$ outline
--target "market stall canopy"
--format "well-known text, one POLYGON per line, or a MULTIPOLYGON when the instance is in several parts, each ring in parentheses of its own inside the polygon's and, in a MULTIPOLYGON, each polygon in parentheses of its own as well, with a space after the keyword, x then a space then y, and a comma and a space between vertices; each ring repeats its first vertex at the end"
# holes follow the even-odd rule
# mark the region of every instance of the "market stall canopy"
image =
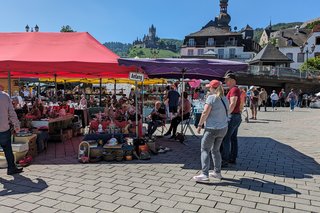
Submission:
POLYGON ((10 70, 12 77, 20 78, 25 77, 51 77, 55 75, 63 77, 77 77, 81 78, 85 77, 98 78, 102 77, 111 78, 128 78, 129 72, 135 70, 133 67, 119 67, 117 59, 120 57, 114 53, 100 43, 87 32, 53 33, 31 32, 25 33, 0 33, 0 77, 7 77, 10 70))
POLYGON ((239 62, 225 60, 209 59, 119 59, 119 64, 127 66, 135 66, 141 69, 151 78, 181 78, 182 74, 182 71, 185 71, 185 78, 203 79, 207 79, 222 78, 227 71, 237 72, 242 71, 247 71, 248 67, 248 64, 239 62))
MULTIPOLYGON (((84 83, 99 84, 100 82, 100 80, 99 79, 81 78, 58 78, 56 79, 58 83, 77 83, 79 82, 84 83)), ((104 77, 101 81, 101 83, 106 84, 130 84, 134 85, 135 83, 136 82, 128 79, 121 78, 117 79, 104 79, 104 77)), ((144 85, 163 84, 167 84, 167 80, 165 79, 145 79, 143 82, 144 85)), ((42 82, 53 82, 56 80, 53 78, 40 78, 39 81, 42 82)), ((140 82, 139 82, 140 84, 142 83, 140 82)))

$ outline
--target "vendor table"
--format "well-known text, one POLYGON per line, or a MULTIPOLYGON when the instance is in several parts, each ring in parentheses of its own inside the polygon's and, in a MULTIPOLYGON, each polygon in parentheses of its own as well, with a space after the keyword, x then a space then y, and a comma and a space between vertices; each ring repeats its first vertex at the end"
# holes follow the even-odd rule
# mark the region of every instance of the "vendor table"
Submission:
POLYGON ((82 121, 82 127, 84 128, 89 125, 89 110, 87 109, 75 109, 75 115, 78 115, 82 121))
POLYGON ((50 118, 46 120, 34 121, 31 122, 32 127, 38 128, 41 127, 47 127, 49 131, 49 135, 50 134, 57 132, 60 132, 61 129, 65 129, 71 126, 74 115, 72 114, 66 114, 68 115, 57 117, 59 118, 50 118))

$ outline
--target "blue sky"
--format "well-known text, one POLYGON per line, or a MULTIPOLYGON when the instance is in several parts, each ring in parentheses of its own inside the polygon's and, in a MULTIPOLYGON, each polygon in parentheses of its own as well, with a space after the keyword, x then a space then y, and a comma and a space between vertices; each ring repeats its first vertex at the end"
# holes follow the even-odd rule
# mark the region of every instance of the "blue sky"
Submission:
MULTIPOLYGON (((137 36, 142 37, 144 33, 147 33, 148 28, 152 23, 157 27, 158 35, 162 38, 172 38, 183 39, 185 35, 198 30, 210 20, 219 13, 219 0, 27 0, 0 0, 1 9, 0 18, 0 32, 12 32, 23 31, 26 24, 30 26, 38 24, 41 32, 55 32, 59 31, 62 25, 69 25, 79 32, 84 31, 89 32, 101 42, 110 41, 132 42, 137 36)), ((271 19, 272 23, 302 21, 312 19, 320 16, 319 10, 320 6, 320 0, 229 0, 229 13, 232 17, 231 27, 243 28, 247 23, 253 27, 265 27, 271 19)))

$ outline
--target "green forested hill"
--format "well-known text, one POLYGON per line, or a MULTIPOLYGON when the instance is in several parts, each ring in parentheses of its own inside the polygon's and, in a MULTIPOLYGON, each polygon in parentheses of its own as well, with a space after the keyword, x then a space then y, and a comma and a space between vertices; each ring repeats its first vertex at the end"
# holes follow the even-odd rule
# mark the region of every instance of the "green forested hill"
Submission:
POLYGON ((164 50, 160 49, 156 51, 159 51, 158 54, 152 54, 151 49, 147 48, 137 47, 132 47, 129 51, 127 55, 127 57, 134 58, 134 57, 145 58, 169 58, 178 57, 180 56, 179 53, 176 53, 172 51, 168 50, 164 50))
POLYGON ((126 57, 130 48, 132 47, 132 44, 127 43, 115 42, 107 42, 103 44, 105 45, 105 46, 115 53, 121 57, 126 57))

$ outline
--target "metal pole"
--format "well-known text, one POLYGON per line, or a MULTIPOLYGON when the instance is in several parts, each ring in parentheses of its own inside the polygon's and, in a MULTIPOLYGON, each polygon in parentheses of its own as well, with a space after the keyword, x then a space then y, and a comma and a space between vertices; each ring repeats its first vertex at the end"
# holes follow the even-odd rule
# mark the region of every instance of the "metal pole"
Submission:
POLYGON ((38 82, 37 93, 37 97, 40 98, 40 81, 38 82))
POLYGON ((142 109, 141 107, 142 119, 143 122, 144 118, 144 84, 142 80, 141 84, 142 82, 141 89, 142 89, 141 94, 142 95, 141 100, 141 105, 142 109))
POLYGON ((182 84, 181 99, 181 133, 183 136, 183 122, 184 106, 184 94, 183 96, 184 90, 184 69, 182 72, 182 84))
POLYGON ((8 69, 8 92, 10 98, 11 96, 11 72, 9 68, 8 69))
POLYGON ((64 93, 66 90, 66 80, 64 80, 64 93))
POLYGON ((100 85, 100 90, 99 93, 100 91, 99 104, 100 108, 102 105, 102 78, 99 79, 100 83, 99 81, 100 85))
POLYGON ((115 79, 114 88, 114 95, 116 95, 116 91, 117 85, 116 86, 117 83, 115 79))
POLYGON ((306 73, 306 77, 308 80, 309 73, 308 68, 309 70, 308 63, 309 55, 308 57, 309 51, 307 46, 306 54, 307 60, 306 65, 307 69, 306 73))
POLYGON ((136 116, 136 137, 138 137, 138 132, 139 134, 138 129, 138 83, 139 82, 135 81, 135 102, 136 114, 135 118, 136 116))
POLYGON ((57 74, 54 74, 55 90, 55 94, 54 92, 55 95, 54 95, 57 101, 57 74))

